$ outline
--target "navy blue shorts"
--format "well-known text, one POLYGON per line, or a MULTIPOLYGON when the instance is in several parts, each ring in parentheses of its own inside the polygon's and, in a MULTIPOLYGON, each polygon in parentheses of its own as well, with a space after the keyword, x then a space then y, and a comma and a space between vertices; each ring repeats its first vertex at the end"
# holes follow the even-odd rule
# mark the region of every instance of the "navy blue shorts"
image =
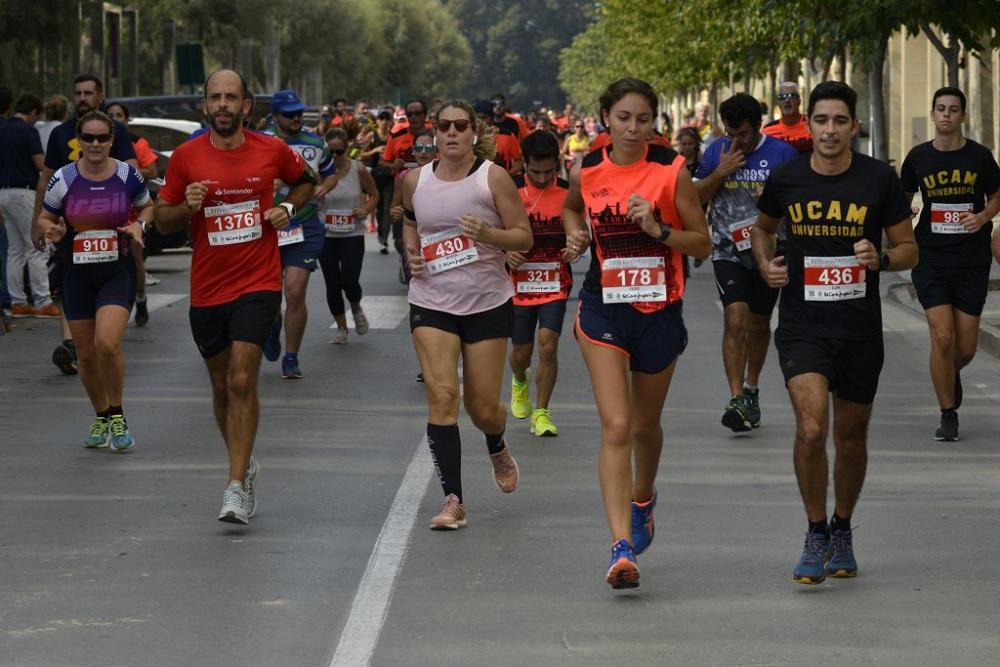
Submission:
POLYGON ((62 286, 62 301, 63 311, 67 320, 88 320, 95 319, 98 308, 111 305, 121 306, 130 312, 135 302, 136 277, 134 259, 128 255, 114 262, 80 265, 71 263, 64 269, 62 286))
POLYGON ((292 267, 303 268, 314 272, 318 267, 318 259, 324 247, 325 230, 319 218, 314 216, 313 218, 305 221, 302 225, 304 229, 304 238, 302 242, 286 245, 280 247, 281 263, 283 268, 292 267))
POLYGON ((682 302, 677 302, 653 313, 642 313, 628 304, 604 304, 600 293, 581 289, 579 293, 580 306, 578 311, 575 330, 577 336, 582 335, 591 343, 619 350, 629 358, 631 371, 655 374, 666 369, 686 348, 688 338, 682 315, 682 302))
POLYGON ((560 335, 562 331, 564 318, 567 307, 567 299, 558 299, 537 305, 514 305, 514 321, 512 339, 513 345, 533 344, 536 328, 546 328, 560 335))

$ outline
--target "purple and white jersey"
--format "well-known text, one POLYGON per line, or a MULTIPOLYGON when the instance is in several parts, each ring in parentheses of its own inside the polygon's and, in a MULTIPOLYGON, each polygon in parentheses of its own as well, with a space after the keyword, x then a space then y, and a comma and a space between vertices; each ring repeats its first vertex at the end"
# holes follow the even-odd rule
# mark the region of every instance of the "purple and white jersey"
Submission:
MULTIPOLYGON (((117 168, 110 178, 100 181, 91 181, 81 175, 75 162, 69 164, 56 171, 48 184, 44 199, 44 208, 53 215, 61 216, 66 220, 71 237, 81 232, 97 230, 114 230, 128 225, 132 208, 145 206, 150 200, 150 195, 142 177, 132 165, 114 159, 117 168)), ((129 236, 118 232, 118 245, 122 255, 127 255, 130 247, 129 236)))

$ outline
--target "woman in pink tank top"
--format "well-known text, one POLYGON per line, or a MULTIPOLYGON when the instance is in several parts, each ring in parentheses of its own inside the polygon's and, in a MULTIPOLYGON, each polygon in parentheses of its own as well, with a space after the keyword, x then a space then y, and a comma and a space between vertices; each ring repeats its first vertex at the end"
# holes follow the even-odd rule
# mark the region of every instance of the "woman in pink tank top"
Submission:
POLYGON ((507 344, 513 325, 512 288, 504 266, 504 251, 527 251, 532 243, 530 225, 513 181, 505 171, 488 160, 495 151, 492 136, 484 134, 471 105, 452 100, 438 113, 435 136, 440 159, 409 172, 401 184, 404 215, 403 241, 412 276, 409 286, 411 332, 425 382, 429 412, 426 434, 445 495, 441 510, 431 521, 432 530, 453 530, 466 525, 461 478, 461 443, 457 423, 459 406, 458 359, 463 358, 463 392, 466 409, 475 426, 484 433, 496 484, 504 494, 516 489, 519 469, 504 440, 506 410, 500 400, 507 344))

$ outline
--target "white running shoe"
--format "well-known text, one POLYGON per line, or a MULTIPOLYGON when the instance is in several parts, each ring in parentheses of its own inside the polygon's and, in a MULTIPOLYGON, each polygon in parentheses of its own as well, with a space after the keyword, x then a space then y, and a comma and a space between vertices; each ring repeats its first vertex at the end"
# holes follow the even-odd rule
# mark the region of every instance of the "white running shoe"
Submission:
POLYGON ((335 333, 333 339, 331 340, 331 344, 340 345, 347 344, 348 340, 348 329, 344 328, 338 328, 335 333))
POLYGON ((357 335, 365 335, 369 330, 369 323, 363 311, 359 307, 356 311, 352 311, 353 318, 355 323, 355 327, 357 335))
POLYGON ((217 519, 224 522, 246 525, 248 524, 248 516, 247 512, 248 500, 248 496, 245 484, 237 480, 232 480, 225 490, 223 504, 217 519))

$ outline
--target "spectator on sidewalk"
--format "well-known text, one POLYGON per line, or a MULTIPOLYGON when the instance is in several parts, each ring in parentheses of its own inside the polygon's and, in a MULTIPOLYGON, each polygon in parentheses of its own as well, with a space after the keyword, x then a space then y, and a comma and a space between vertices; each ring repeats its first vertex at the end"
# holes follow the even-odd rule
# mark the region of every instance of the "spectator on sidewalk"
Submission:
POLYGON ((53 129, 66 120, 68 116, 69 101, 64 95, 56 94, 49 97, 44 104, 43 111, 45 120, 41 123, 37 124, 43 150, 47 147, 49 137, 53 129))

